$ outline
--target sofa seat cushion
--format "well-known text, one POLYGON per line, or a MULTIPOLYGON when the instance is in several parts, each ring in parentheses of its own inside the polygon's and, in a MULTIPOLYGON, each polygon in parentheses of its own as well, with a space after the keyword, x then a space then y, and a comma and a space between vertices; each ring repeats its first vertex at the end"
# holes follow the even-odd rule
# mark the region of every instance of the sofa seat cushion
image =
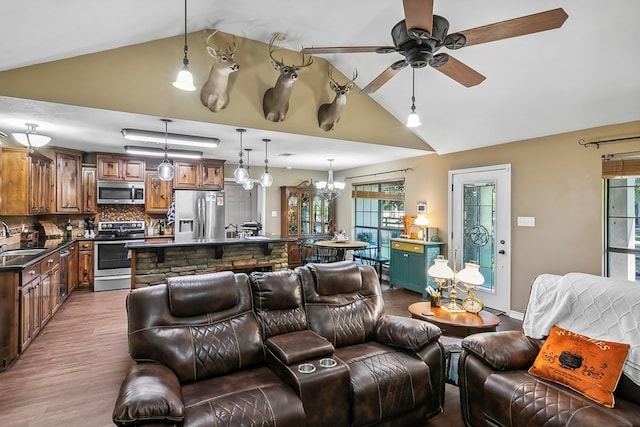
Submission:
POLYGON ((352 421, 354 426, 368 425, 393 418, 403 413, 414 409, 419 406, 426 407, 427 398, 432 394, 429 368, 423 361, 388 346, 371 341, 366 343, 349 346, 336 349, 334 356, 347 364, 350 373, 352 393, 352 421))
POLYGON ((184 426, 208 426, 243 427, 250 426, 273 427, 296 427, 305 425, 305 416, 302 403, 293 390, 279 379, 268 367, 250 368, 235 373, 185 385, 182 390, 185 409, 185 419, 184 426))
POLYGON ((485 379, 483 391, 485 418, 496 425, 516 427, 544 426, 549 427, 559 426, 578 427, 589 425, 628 426, 638 425, 631 420, 635 419, 640 422, 633 405, 623 402, 615 409, 609 409, 594 403, 580 394, 566 387, 538 379, 522 370, 491 374, 485 379))

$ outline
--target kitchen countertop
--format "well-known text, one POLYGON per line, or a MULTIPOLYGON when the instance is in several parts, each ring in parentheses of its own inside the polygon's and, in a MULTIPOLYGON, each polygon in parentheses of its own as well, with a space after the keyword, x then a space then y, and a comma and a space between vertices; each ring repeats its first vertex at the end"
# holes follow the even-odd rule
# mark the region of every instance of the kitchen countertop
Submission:
POLYGON ((139 241, 127 243, 125 247, 129 249, 146 249, 167 248, 178 247, 201 246, 221 246, 247 244, 263 244, 287 242, 292 242, 298 239, 290 237, 283 238, 279 236, 251 236, 243 239, 238 238, 206 240, 202 239, 183 242, 166 241, 162 242, 139 241))
POLYGON ((40 240, 31 246, 21 246, 20 243, 5 246, 2 251, 7 251, 19 249, 43 249, 43 251, 34 255, 21 255, 4 257, 0 256, 0 271, 15 270, 21 270, 30 266, 40 261, 53 253, 62 249, 79 240, 89 240, 87 239, 71 239, 69 240, 60 238, 62 239, 54 239, 40 240))

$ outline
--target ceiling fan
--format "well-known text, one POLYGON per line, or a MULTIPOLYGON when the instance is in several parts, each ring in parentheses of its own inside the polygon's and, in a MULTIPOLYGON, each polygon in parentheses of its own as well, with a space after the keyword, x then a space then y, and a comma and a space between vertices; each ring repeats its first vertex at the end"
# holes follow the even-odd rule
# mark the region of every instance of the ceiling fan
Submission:
POLYGON ((386 53, 397 52, 405 57, 392 64, 360 91, 364 94, 373 93, 408 65, 414 68, 422 68, 429 65, 466 87, 471 87, 479 84, 485 80, 484 76, 446 53, 436 53, 442 46, 454 50, 464 47, 558 28, 562 26, 568 16, 562 8, 555 9, 453 33, 449 34, 449 23, 447 19, 433 14, 433 0, 403 0, 405 19, 397 23, 390 31, 394 46, 366 46, 320 47, 303 48, 300 52, 308 54, 349 53, 361 53, 365 52, 386 53))

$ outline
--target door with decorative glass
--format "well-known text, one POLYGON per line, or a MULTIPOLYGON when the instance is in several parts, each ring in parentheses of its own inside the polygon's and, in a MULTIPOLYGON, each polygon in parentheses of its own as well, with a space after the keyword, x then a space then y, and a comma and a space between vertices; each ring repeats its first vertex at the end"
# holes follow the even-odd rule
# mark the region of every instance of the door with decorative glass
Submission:
POLYGON ((510 165, 500 165, 490 167, 449 171, 450 197, 450 213, 449 226, 450 234, 449 257, 452 266, 455 258, 457 271, 461 270, 466 262, 477 263, 485 280, 483 285, 476 288, 476 293, 485 306, 508 313, 510 309, 510 192, 511 171, 510 165))

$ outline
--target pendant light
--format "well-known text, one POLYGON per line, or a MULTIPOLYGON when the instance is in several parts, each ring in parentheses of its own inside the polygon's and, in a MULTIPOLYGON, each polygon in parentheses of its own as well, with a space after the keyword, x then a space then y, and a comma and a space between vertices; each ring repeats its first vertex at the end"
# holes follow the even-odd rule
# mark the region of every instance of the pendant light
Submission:
MULTIPOLYGON (((168 157, 168 144, 167 137, 165 137, 164 157, 162 161, 157 168, 158 176, 162 181, 169 181, 173 179, 174 175, 174 166, 169 162, 168 157)), ((161 119, 165 124, 165 136, 169 135, 168 134, 168 123, 172 121, 168 119, 161 119)))
POLYGON ((239 159, 239 163, 233 174, 235 182, 239 184, 243 184, 246 180, 248 176, 248 172, 243 166, 243 153, 242 136, 246 129, 239 128, 235 130, 240 134, 240 144, 239 159))
POLYGON ((261 174, 260 182, 263 187, 270 187, 273 183, 273 178, 271 174, 269 173, 268 168, 268 144, 270 143, 270 139, 262 139, 263 142, 265 142, 265 169, 262 175, 261 174))
POLYGON ((250 152, 253 150, 248 148, 244 150, 247 152, 247 170, 246 168, 247 175, 246 179, 242 184, 244 189, 247 190, 252 190, 254 186, 254 182, 251 178, 249 171, 250 165, 250 152))
POLYGON ((345 183, 339 182, 335 182, 333 176, 332 163, 335 159, 328 159, 329 162, 328 179, 327 181, 320 181, 316 182, 317 194, 327 200, 332 200, 336 198, 341 194, 345 187, 345 183))
POLYGON ((184 50, 183 67, 178 74, 176 80, 173 84, 173 86, 179 89, 187 91, 195 91, 195 87, 193 83, 193 77, 188 67, 189 62, 188 58, 187 29, 187 0, 185 0, 184 13, 184 50))
POLYGON ((415 101, 415 70, 416 69, 412 68, 412 101, 411 112, 408 117, 406 125, 407 127, 412 128, 421 126, 420 118, 416 112, 415 101))

